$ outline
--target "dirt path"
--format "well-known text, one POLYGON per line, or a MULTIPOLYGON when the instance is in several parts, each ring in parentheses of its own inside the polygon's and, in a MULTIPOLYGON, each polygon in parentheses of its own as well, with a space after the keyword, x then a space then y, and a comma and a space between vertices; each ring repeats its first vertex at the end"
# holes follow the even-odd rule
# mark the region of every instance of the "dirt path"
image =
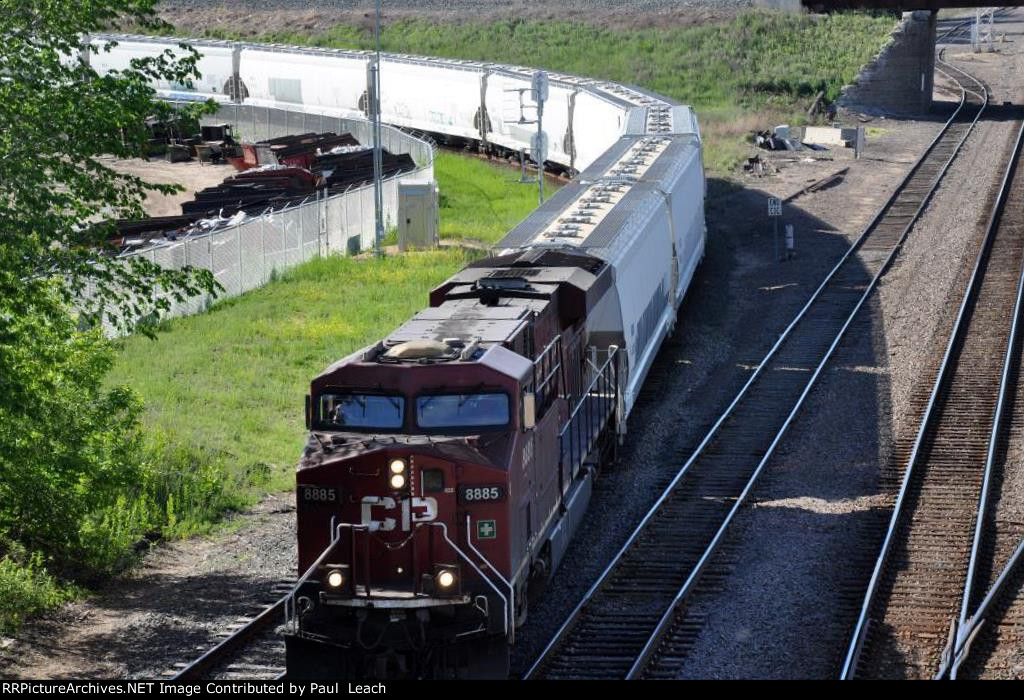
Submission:
POLYGON ((215 634, 239 616, 251 612, 256 605, 265 602, 274 583, 295 578, 294 502, 291 494, 270 496, 249 512, 230 518, 221 532, 213 536, 162 544, 155 548, 132 575, 113 582, 88 599, 66 606, 51 616, 26 626, 16 640, 0 638, 0 679, 71 679, 157 678, 177 662, 190 660, 215 642, 215 634))
POLYGON ((101 162, 119 172, 137 176, 154 184, 173 184, 183 186, 183 191, 170 195, 153 192, 148 193, 143 206, 149 216, 175 216, 181 214, 181 203, 194 199, 196 192, 207 187, 218 185, 227 177, 237 172, 229 165, 204 164, 195 160, 187 162, 170 163, 161 159, 143 160, 138 158, 125 160, 105 157, 101 162))

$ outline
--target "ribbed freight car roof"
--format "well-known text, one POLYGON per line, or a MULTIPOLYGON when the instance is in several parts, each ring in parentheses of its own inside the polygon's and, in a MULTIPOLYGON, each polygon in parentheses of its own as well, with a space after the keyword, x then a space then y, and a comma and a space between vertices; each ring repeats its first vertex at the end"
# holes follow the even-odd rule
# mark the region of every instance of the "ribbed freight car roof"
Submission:
MULTIPOLYGON (((517 226, 496 245, 496 249, 518 249, 532 247, 546 247, 578 249, 607 260, 610 250, 619 234, 630 229, 630 218, 643 217, 664 201, 662 192, 670 192, 685 169, 696 163, 700 168, 700 143, 698 135, 623 137, 581 174, 575 182, 564 187, 517 226)), ((703 198, 703 191, 694 193, 694 197, 703 198)))

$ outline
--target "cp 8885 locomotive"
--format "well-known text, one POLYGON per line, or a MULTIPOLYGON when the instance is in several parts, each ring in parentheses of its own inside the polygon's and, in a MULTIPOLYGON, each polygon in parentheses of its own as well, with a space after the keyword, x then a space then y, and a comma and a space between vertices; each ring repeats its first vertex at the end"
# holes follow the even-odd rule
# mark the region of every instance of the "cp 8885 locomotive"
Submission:
POLYGON ((300 580, 289 602, 288 677, 347 678, 507 677, 509 646, 525 620, 529 600, 559 564, 587 506, 595 472, 614 445, 660 343, 672 327, 678 307, 704 250, 704 185, 699 134, 626 137, 507 235, 493 256, 474 262, 430 293, 430 305, 382 341, 336 363, 313 380, 306 406, 310 437, 296 476, 300 580))

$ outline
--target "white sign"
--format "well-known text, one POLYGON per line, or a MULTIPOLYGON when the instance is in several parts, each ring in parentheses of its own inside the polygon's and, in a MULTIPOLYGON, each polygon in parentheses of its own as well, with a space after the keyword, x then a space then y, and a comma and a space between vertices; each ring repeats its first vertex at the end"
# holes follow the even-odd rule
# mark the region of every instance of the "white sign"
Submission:
POLYGON ((531 139, 531 153, 535 161, 539 164, 547 160, 548 148, 549 143, 546 132, 536 132, 531 139))
MULTIPOLYGON (((393 531, 399 524, 395 518, 385 516, 394 513, 398 505, 393 497, 364 496, 361 502, 361 524, 367 527, 370 532, 380 531, 384 532, 393 531), (379 520, 375 518, 375 510, 384 511, 385 518, 379 520)), ((436 519, 438 511, 437 500, 431 497, 415 497, 401 500, 401 530, 405 532, 410 531, 413 524, 432 521, 436 519)))
POLYGON ((778 198, 772 197, 768 199, 768 215, 771 217, 777 217, 782 215, 782 200, 778 198))
POLYGON ((531 85, 531 98, 534 103, 546 102, 548 98, 549 86, 548 74, 543 71, 539 71, 533 74, 531 85))

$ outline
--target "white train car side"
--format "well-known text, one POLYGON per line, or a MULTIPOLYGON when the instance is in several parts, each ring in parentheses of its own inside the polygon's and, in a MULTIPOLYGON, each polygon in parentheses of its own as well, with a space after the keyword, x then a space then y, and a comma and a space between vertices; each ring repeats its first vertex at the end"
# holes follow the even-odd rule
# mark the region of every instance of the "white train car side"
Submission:
MULTIPOLYGON (((155 86, 162 94, 177 93, 213 98, 219 101, 226 100, 230 92, 230 82, 235 72, 234 63, 235 47, 232 43, 210 41, 196 47, 201 54, 197 67, 202 76, 190 87, 161 80, 155 86)), ((99 50, 89 58, 91 66, 101 73, 129 68, 132 60, 156 56, 166 51, 182 56, 180 44, 184 40, 153 39, 146 37, 93 37, 90 42, 99 50), (104 47, 111 40, 116 40, 117 45, 107 52, 104 47)))
POLYGON ((659 136, 625 136, 579 177, 579 183, 564 187, 496 245, 504 252, 540 248, 579 251, 606 261, 614 270, 615 293, 595 311, 587 324, 592 346, 605 347, 613 344, 625 350, 627 363, 623 392, 623 412, 628 416, 664 337, 673 329, 676 313, 705 250, 704 183, 699 134, 693 132, 659 136))
MULTIPOLYGON (((204 76, 190 89, 182 85, 157 84, 159 92, 169 98, 228 100, 229 95, 244 103, 343 117, 367 116, 368 71, 372 55, 368 52, 153 37, 104 35, 91 38, 96 47, 112 40, 119 43, 110 53, 101 52, 91 60, 100 72, 125 67, 132 57, 175 51, 185 40, 203 54, 199 67, 204 76)), ((382 120, 395 126, 432 133, 443 139, 462 139, 513 151, 530 150, 537 112, 528 92, 534 70, 521 67, 385 54, 381 68, 382 120)), ((548 146, 546 162, 574 173, 587 168, 624 133, 634 133, 652 104, 669 104, 619 85, 570 76, 552 75, 543 117, 548 146)))

